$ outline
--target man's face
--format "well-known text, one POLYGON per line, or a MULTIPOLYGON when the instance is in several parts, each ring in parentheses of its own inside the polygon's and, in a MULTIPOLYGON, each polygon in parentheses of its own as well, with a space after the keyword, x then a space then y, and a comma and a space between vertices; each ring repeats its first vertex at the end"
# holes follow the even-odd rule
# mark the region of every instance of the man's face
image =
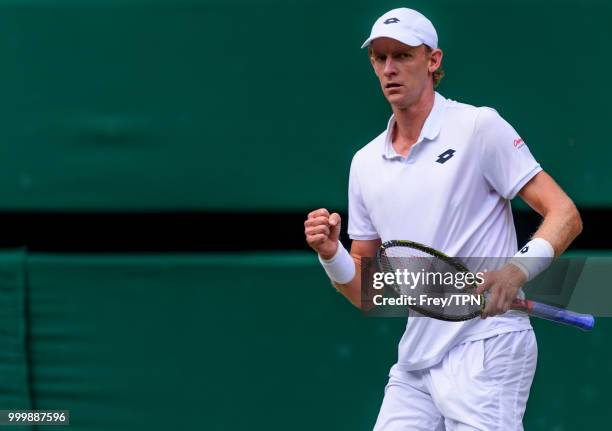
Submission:
POLYGON ((404 44, 396 40, 388 38, 377 38, 372 42, 370 59, 376 74, 379 79, 383 92, 390 104, 401 109, 409 107, 417 101, 425 88, 432 85, 431 73, 439 67, 441 61, 442 53, 439 49, 428 51, 425 45, 414 47, 404 44))

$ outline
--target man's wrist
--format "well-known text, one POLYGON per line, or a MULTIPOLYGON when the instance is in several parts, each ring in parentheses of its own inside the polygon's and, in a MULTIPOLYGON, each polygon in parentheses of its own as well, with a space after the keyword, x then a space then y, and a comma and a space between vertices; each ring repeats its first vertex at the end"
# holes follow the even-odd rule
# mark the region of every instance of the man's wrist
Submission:
POLYGON ((320 255, 318 255, 319 259, 329 278, 333 281, 340 284, 347 284, 354 278, 356 271, 353 259, 339 240, 338 243, 336 253, 329 259, 325 259, 320 255))
POLYGON ((546 240, 538 237, 531 240, 512 257, 509 262, 521 270, 526 277, 526 281, 530 281, 542 272, 552 263, 555 254, 554 249, 550 243, 546 240))
POLYGON ((521 285, 525 284, 528 280, 528 274, 526 270, 522 266, 518 265, 515 261, 510 261, 507 265, 510 272, 510 276, 514 278, 517 282, 517 284, 521 285))
POLYGON ((336 247, 333 253, 329 253, 325 254, 323 253, 319 253, 319 256, 324 262, 329 263, 334 260, 335 257, 337 256, 340 249, 340 241, 336 242, 336 247))

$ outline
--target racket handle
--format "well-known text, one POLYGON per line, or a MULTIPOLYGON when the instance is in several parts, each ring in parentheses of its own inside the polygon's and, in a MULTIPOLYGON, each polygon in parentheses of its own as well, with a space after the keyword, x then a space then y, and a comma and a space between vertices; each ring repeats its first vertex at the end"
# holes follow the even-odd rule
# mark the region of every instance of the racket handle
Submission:
POLYGON ((515 300, 514 303, 517 309, 521 309, 531 315, 556 322, 574 326, 586 331, 593 329, 594 325, 594 317, 591 315, 578 313, 568 310, 529 300, 515 300))

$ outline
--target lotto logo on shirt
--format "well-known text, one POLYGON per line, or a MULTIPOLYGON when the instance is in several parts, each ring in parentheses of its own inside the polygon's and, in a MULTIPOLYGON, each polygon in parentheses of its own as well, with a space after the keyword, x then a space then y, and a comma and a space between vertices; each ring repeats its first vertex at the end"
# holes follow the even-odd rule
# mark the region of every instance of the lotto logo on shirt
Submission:
POLYGON ((515 139, 513 143, 515 148, 519 149, 520 148, 524 146, 524 142, 522 138, 519 137, 515 139))

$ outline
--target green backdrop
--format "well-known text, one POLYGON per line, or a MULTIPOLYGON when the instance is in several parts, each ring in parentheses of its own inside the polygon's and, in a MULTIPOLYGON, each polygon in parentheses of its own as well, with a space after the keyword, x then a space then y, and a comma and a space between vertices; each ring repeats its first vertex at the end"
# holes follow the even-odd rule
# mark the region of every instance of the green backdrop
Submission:
MULTIPOLYGON (((365 318, 331 287, 313 254, 225 255, 100 255, 82 256, 11 253, 0 254, 1 315, 0 408, 70 409, 72 430, 193 430, 260 430, 371 430, 381 401, 389 367, 395 362, 396 346, 406 322, 401 318, 365 318)), ((526 430, 565 431, 580 429, 606 429, 610 421, 609 392, 612 385, 609 338, 612 333, 612 321, 601 317, 591 334, 533 319, 539 345, 539 364, 525 419, 526 430)))
POLYGON ((493 106, 519 131, 545 169, 551 172, 581 206, 612 206, 612 179, 607 171, 612 153, 605 130, 611 116, 612 87, 604 81, 612 59, 607 53, 612 42, 612 2, 601 0, 565 1, 414 0, 408 3, 393 1, 294 1, 140 0, 79 2, 42 0, 16 1, 1 0, 0 5, 0 116, 3 120, 0 153, 0 210, 117 210, 212 209, 251 210, 302 209, 324 206, 345 208, 347 177, 351 155, 384 129, 389 112, 361 45, 375 19, 388 9, 406 4, 424 12, 437 26, 447 74, 440 89, 444 96, 471 104, 493 106))
MULTIPOLYGON (((0 0, 0 117, 2 121, 0 153, 0 211, 297 210, 323 206, 345 208, 348 166, 353 153, 381 131, 390 113, 360 46, 376 16, 402 3, 387 1, 226 1, 144 0, 102 1, 0 0)), ((404 324, 402 319, 365 319, 331 288, 312 254, 204 255, 45 255, 16 250, 0 253, 0 408, 70 409, 73 429, 192 430, 198 421, 204 430, 252 429, 371 429, 404 324)), ((438 29, 447 74, 439 91, 447 97, 476 105, 493 106, 515 126, 542 164, 583 208, 612 206, 609 159, 612 154, 605 132, 612 113, 609 105, 612 89, 604 82, 610 59, 612 4, 605 0, 555 1, 416 0, 409 3, 430 17, 438 29)), ((540 348, 539 366, 525 419, 527 430, 604 429, 611 423, 607 404, 612 381, 608 342, 612 325, 602 317, 591 334, 534 321, 540 348)))

